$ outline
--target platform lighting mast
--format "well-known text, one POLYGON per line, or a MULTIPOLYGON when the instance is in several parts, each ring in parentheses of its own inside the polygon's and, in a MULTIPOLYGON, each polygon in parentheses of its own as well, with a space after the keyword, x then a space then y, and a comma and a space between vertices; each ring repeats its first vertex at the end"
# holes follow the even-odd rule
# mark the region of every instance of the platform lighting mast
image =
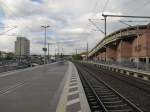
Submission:
POLYGON ((46 40, 47 36, 46 38, 47 34, 46 36, 47 30, 47 28, 51 27, 48 25, 44 25, 46 26, 42 26, 40 27, 44 28, 45 32, 44 45, 43 52, 44 50, 44 64, 46 64, 46 54, 47 50, 46 45, 46 40))
POLYGON ((87 62, 88 60, 88 41, 87 43, 87 62))

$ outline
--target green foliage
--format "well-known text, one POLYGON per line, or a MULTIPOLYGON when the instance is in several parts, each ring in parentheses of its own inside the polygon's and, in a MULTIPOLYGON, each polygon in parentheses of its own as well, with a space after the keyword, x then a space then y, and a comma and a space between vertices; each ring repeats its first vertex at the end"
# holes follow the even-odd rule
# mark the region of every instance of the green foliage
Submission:
POLYGON ((13 59, 14 57, 14 53, 10 52, 8 53, 7 54, 6 59, 9 60, 13 59))
POLYGON ((72 58, 75 60, 82 60, 82 56, 79 54, 75 54, 77 55, 73 55, 72 58))

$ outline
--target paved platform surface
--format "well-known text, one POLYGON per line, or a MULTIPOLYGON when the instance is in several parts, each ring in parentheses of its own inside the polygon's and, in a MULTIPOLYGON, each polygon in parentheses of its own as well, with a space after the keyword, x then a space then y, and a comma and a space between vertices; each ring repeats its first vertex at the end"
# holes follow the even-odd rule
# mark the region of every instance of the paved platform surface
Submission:
POLYGON ((74 65, 70 61, 69 64, 69 68, 67 72, 67 77, 65 85, 59 102, 56 112, 90 112, 90 108, 87 102, 87 101, 82 85, 81 81, 78 74, 77 70, 74 65))
MULTIPOLYGON (((57 63, 49 65, 44 66, 40 66, 32 68, 4 73, 0 75, 0 112, 55 112, 59 110, 61 108, 59 108, 62 97, 68 100, 67 104, 63 106, 68 110, 64 110, 64 111, 65 112, 84 112, 82 108, 86 107, 87 110, 88 108, 87 104, 86 106, 85 104, 86 100, 84 92, 82 89, 82 87, 79 82, 80 81, 78 77, 77 72, 73 66, 73 64, 69 62, 64 62, 66 63, 57 63), (66 95, 64 95, 65 88, 69 88, 70 92, 69 94, 70 96, 66 93, 66 95), (70 82, 70 77, 74 78, 71 80, 72 84, 72 88, 71 85, 67 86, 68 82, 70 82), (73 111, 73 107, 69 106, 73 104, 77 105, 76 106, 73 111), (75 91, 78 84, 77 90, 80 90, 81 94, 75 94, 79 92, 80 91, 75 91), (83 106, 81 101, 80 103, 81 96, 84 102, 85 101, 83 106), (77 98, 76 101, 72 99, 77 98), (77 85, 75 84, 77 81, 77 85), (78 100, 79 95, 80 97, 78 100)), ((84 111, 87 112, 89 111, 84 111)))
POLYGON ((68 68, 68 64, 66 63, 55 63, 57 64, 48 65, 44 67, 42 66, 39 67, 16 71, 3 74, 0 74, 0 112, 55 112, 57 104, 59 100, 59 96, 61 95, 61 90, 64 82, 65 74, 68 68))

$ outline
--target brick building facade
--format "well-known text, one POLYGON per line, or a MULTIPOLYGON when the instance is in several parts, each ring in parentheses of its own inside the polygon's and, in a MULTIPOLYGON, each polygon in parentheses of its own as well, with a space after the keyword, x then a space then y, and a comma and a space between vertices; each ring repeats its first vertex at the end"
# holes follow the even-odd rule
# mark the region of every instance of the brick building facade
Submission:
MULTIPOLYGON (((120 36, 119 39, 113 42, 109 43, 107 43, 107 47, 105 47, 105 52, 104 50, 100 52, 100 49, 99 52, 96 54, 99 54, 95 57, 99 60, 105 60, 105 57, 107 61, 111 61, 126 62, 130 62, 128 61, 135 62, 139 62, 150 63, 150 26, 145 25, 143 26, 137 26, 131 29, 131 30, 127 28, 128 29, 123 29, 122 33, 121 30, 114 33, 117 39, 117 36, 120 36), (114 43, 117 42, 116 46, 112 46, 112 43, 114 43), (119 33, 119 34, 116 33, 120 32, 119 33)), ((112 36, 111 39, 113 36, 111 33, 112 36)))

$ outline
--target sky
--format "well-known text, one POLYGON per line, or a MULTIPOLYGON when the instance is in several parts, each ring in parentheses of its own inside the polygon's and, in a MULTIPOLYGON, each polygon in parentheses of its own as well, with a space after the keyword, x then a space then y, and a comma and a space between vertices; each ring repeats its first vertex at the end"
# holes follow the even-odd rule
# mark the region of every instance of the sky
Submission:
MULTIPOLYGON (((44 29, 40 26, 47 25, 51 26, 47 30, 47 43, 53 43, 50 47, 50 53, 53 54, 55 53, 55 49, 60 51, 66 54, 74 54, 77 48, 79 52, 85 51, 87 42, 91 50, 103 37, 104 39, 104 34, 99 31, 97 31, 96 27, 92 25, 89 21, 90 18, 100 29, 104 30, 104 24, 102 13, 109 14, 131 15, 146 16, 150 16, 150 0, 0 0, 0 50, 8 52, 10 51, 14 52, 14 42, 17 36, 22 36, 27 38, 30 40, 31 48, 31 54, 43 54, 42 48, 44 43, 44 29)), ((121 20, 144 21, 148 22, 133 22, 127 24, 133 25, 144 24, 148 24, 150 20, 142 19, 120 18, 107 18, 107 35, 121 28, 127 27, 128 26, 119 22, 121 20)))

